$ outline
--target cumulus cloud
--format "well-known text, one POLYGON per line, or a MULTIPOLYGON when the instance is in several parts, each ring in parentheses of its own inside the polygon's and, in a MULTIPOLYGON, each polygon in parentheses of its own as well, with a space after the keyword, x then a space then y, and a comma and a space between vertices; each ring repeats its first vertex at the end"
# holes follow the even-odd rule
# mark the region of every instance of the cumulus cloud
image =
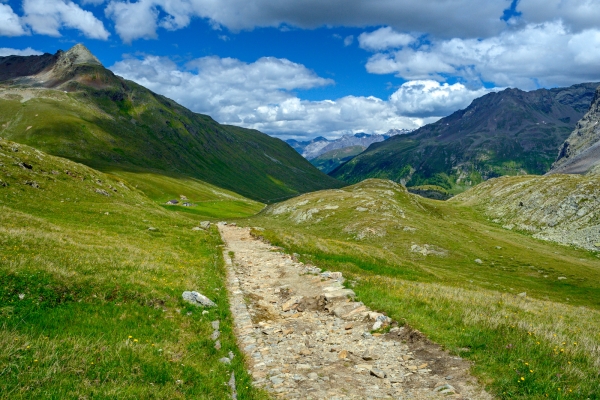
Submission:
POLYGON ((350 46, 354 41, 354 37, 353 35, 349 35, 344 38, 344 46, 350 46))
POLYGON ((109 33, 105 28, 102 22, 95 17, 90 11, 83 10, 79 5, 67 0, 24 0, 23 5, 24 15, 23 19, 31 28, 36 33, 52 36, 60 36, 59 30, 63 28, 69 28, 76 29, 83 33, 88 38, 105 40, 109 37, 109 33))
POLYGON ((544 86, 568 85, 600 78, 598 67, 600 44, 600 30, 591 28, 574 34, 560 20, 539 24, 528 24, 518 28, 506 30, 497 36, 481 40, 456 38, 448 40, 435 41, 417 48, 403 48, 393 51, 374 54, 367 63, 366 67, 369 72, 379 74, 393 73, 405 79, 431 79, 444 81, 447 76, 460 77, 467 81, 479 81, 492 82, 499 86, 513 86, 528 89, 544 86))
POLYGON ((19 16, 15 14, 13 10, 9 5, 0 3, 0 36, 19 36, 27 34, 27 31, 23 27, 20 20, 19 16))
POLYGON ((4 48, 0 48, 0 56, 5 57, 3 56, 8 56, 13 55, 22 56, 39 55, 43 54, 42 52, 35 50, 30 47, 24 49, 4 48))
POLYGON ((443 116, 448 115, 457 110, 465 108, 471 103, 473 99, 480 97, 496 89, 488 89, 484 88, 476 89, 470 89, 460 83, 455 83, 451 85, 447 83, 442 84, 436 81, 430 80, 417 80, 404 83, 397 91, 390 96, 390 101, 396 108, 398 112, 403 115, 424 117, 425 116, 443 116))
POLYGON ((384 27, 375 31, 367 33, 368 32, 363 33, 358 37, 359 45, 361 48, 372 51, 379 51, 391 48, 400 48, 408 45, 416 40, 412 35, 397 32, 390 27, 384 27))
POLYGON ((480 91, 470 91, 462 85, 442 85, 433 81, 406 83, 388 99, 384 100, 371 96, 347 96, 333 100, 311 101, 300 99, 293 91, 301 89, 308 89, 333 84, 331 80, 320 77, 304 66, 287 60, 269 57, 262 58, 253 63, 246 63, 233 58, 205 57, 190 61, 183 69, 166 57, 146 56, 142 58, 126 58, 111 67, 114 72, 175 100, 194 111, 210 115, 220 122, 252 128, 281 137, 322 135, 333 138, 348 133, 364 132, 383 133, 392 128, 416 128, 433 121, 461 106, 467 105, 469 100, 480 95, 480 91))

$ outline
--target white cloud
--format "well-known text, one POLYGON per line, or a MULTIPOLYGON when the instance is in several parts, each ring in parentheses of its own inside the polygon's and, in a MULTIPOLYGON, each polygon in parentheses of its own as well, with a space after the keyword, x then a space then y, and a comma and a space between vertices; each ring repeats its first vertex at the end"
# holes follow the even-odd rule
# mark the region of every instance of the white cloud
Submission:
POLYGON ((99 20, 89 11, 84 10, 76 4, 67 0, 24 0, 23 5, 24 15, 23 20, 37 33, 52 36, 60 36, 59 30, 63 28, 68 28, 77 29, 89 38, 106 40, 109 36, 109 32, 104 27, 103 23, 99 20))
POLYGON ((372 32, 364 32, 358 37, 359 45, 361 48, 372 51, 379 51, 391 48, 398 48, 406 46, 412 43, 416 40, 412 35, 397 32, 390 27, 384 27, 372 32))
POLYGON ((504 31, 500 35, 485 39, 455 39, 435 41, 417 48, 403 48, 396 51, 375 53, 366 64, 368 72, 380 74, 394 73, 405 79, 432 79, 444 81, 447 76, 460 77, 468 81, 479 82, 492 82, 497 86, 510 86, 528 89, 544 86, 568 85, 581 82, 600 79, 600 72, 598 68, 600 44, 600 30, 594 29, 573 33, 560 21, 539 24, 531 24, 504 31))
POLYGON ((105 10, 106 16, 113 19, 115 23, 115 30, 124 42, 129 43, 138 38, 149 39, 153 39, 157 38, 156 30, 159 12, 153 5, 151 1, 139 1, 135 3, 110 2, 105 10))
POLYGON ((459 109, 465 108, 471 103, 473 99, 480 97, 492 91, 488 89, 482 88, 473 90, 460 83, 456 83, 451 85, 447 83, 440 84, 439 82, 431 80, 417 80, 404 83, 390 98, 390 102, 394 104, 397 110, 401 114, 410 116, 415 115, 422 117, 425 116, 446 116, 459 109))
POLYGON ((354 37, 353 35, 349 35, 344 38, 344 46, 350 46, 354 41, 354 37))
POLYGON ((43 54, 42 52, 35 50, 30 47, 24 49, 4 48, 0 48, 0 55, 1 57, 13 55, 22 56, 39 55, 43 54))
POLYGON ((23 27, 18 16, 9 5, 0 3, 0 36, 17 36, 26 35, 27 31, 23 27))
POLYGON ((453 99, 458 94, 463 101, 467 96, 465 87, 439 85, 437 93, 430 84, 421 85, 421 95, 418 86, 404 86, 389 101, 373 97, 346 96, 335 100, 309 101, 300 99, 294 94, 293 90, 314 88, 332 84, 331 80, 322 78, 302 65, 283 59, 268 57, 262 58, 253 63, 247 63, 231 58, 205 57, 190 61, 183 70, 169 59, 155 56, 147 56, 143 58, 126 58, 110 67, 115 73, 132 80, 156 92, 171 98, 194 111, 210 115, 220 122, 252 128, 279 136, 310 136, 321 135, 336 137, 353 132, 374 132, 383 133, 392 128, 417 128, 446 114, 441 114, 434 117, 435 111, 448 109, 449 104, 464 104, 453 99), (437 98, 428 103, 417 98, 426 98, 428 93, 437 98), (423 104, 423 117, 419 116, 419 101, 423 104), (446 97, 439 95, 443 91, 447 92, 446 97), (407 117, 402 112, 411 113, 407 117))

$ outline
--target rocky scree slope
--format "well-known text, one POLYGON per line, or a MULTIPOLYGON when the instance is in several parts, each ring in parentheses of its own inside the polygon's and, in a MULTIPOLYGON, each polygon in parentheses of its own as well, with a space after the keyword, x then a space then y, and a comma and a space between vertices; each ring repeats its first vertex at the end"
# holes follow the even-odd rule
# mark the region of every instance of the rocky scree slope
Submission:
POLYGON ((208 116, 194 113, 169 99, 154 93, 139 85, 116 76, 102 65, 84 46, 78 45, 66 52, 25 57, 12 56, 0 58, 0 136, 18 142, 30 145, 51 154, 71 159, 104 171, 118 170, 136 172, 151 171, 174 176, 186 176, 202 180, 263 202, 268 202, 320 189, 340 187, 341 183, 320 172, 282 141, 254 130, 219 124, 208 116))
POLYGON ((581 120, 577 124, 574 130, 569 137, 560 148, 558 157, 549 173, 582 174, 592 170, 600 164, 600 88, 598 88, 589 110, 581 120))
POLYGON ((567 245, 573 245, 595 251, 600 251, 600 176, 591 174, 587 176, 554 174, 545 176, 504 177, 490 180, 475 187, 453 198, 451 202, 478 207, 491 219, 507 229, 525 231, 537 238, 567 245))
POLYGON ((385 178, 411 186, 426 185, 437 185, 456 193, 487 179, 504 175, 543 174, 549 170, 558 148, 568 136, 577 122, 588 109, 598 83, 585 83, 566 88, 542 89, 529 92, 513 89, 488 94, 473 101, 469 107, 408 134, 393 137, 383 142, 374 144, 364 152, 329 174, 351 184, 367 178, 385 178))

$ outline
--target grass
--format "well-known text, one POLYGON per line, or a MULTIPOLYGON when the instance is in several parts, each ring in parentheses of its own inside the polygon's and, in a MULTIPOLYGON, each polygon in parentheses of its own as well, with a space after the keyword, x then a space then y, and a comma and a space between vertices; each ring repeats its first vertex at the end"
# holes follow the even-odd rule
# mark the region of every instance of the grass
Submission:
POLYGON ((263 399, 268 397, 252 386, 234 336, 224 280, 225 274, 220 248, 220 238, 215 228, 208 231, 191 231, 201 219, 199 215, 168 212, 126 181, 12 142, 0 141, 0 249, 0 364, 0 398, 124 398, 193 398, 214 399, 231 397, 226 382, 234 371, 240 398, 263 399), (185 290, 196 290, 210 297, 218 306, 204 314, 202 309, 183 302, 180 294, 185 290), (211 321, 221 319, 221 349, 217 350, 209 337, 212 332, 211 321), (230 352, 236 354, 230 366, 217 361, 230 352), (31 169, 19 166, 24 161, 31 169))
POLYGON ((508 231, 488 221, 470 207, 422 198, 408 194, 405 189, 390 182, 370 180, 345 189, 316 192, 272 206, 246 224, 266 228, 255 232, 291 252, 299 253, 305 262, 327 269, 341 271, 357 285, 353 288, 366 304, 420 330, 452 352, 474 361, 473 372, 490 391, 499 398, 600 398, 600 333, 600 266, 597 253, 541 241, 521 233, 508 231))

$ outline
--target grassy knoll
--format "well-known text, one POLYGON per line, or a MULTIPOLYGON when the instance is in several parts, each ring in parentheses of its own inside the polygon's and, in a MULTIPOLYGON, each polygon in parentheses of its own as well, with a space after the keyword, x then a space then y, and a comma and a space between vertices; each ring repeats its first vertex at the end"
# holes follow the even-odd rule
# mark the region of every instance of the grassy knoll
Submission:
POLYGON ((322 268, 342 271, 355 282, 355 290, 362 301, 422 331, 454 353, 474 361, 473 372, 498 398, 600 398, 600 332, 600 261, 597 253, 545 242, 520 233, 508 231, 486 220, 472 208, 423 198, 409 194, 404 188, 389 181, 369 180, 342 190, 321 191, 271 206, 247 223, 264 228, 255 232, 322 268))
MULTIPOLYGON (((211 399, 228 398, 230 393, 226 383, 234 370, 240 398, 258 399, 267 397, 252 387, 240 353, 236 347, 224 284, 224 270, 219 247, 220 239, 216 230, 191 231, 204 216, 166 211, 127 181, 11 142, 0 141, 0 349, 0 398, 160 399, 193 398, 211 399), (181 293, 185 290, 198 290, 215 301, 218 307, 203 315, 202 309, 183 303, 181 293), (221 350, 216 350, 209 337, 212 332, 211 321, 221 319, 221 350), (230 366, 217 361, 230 352, 236 354, 230 366)), ((200 196, 200 184, 189 190, 190 196, 200 196)))

